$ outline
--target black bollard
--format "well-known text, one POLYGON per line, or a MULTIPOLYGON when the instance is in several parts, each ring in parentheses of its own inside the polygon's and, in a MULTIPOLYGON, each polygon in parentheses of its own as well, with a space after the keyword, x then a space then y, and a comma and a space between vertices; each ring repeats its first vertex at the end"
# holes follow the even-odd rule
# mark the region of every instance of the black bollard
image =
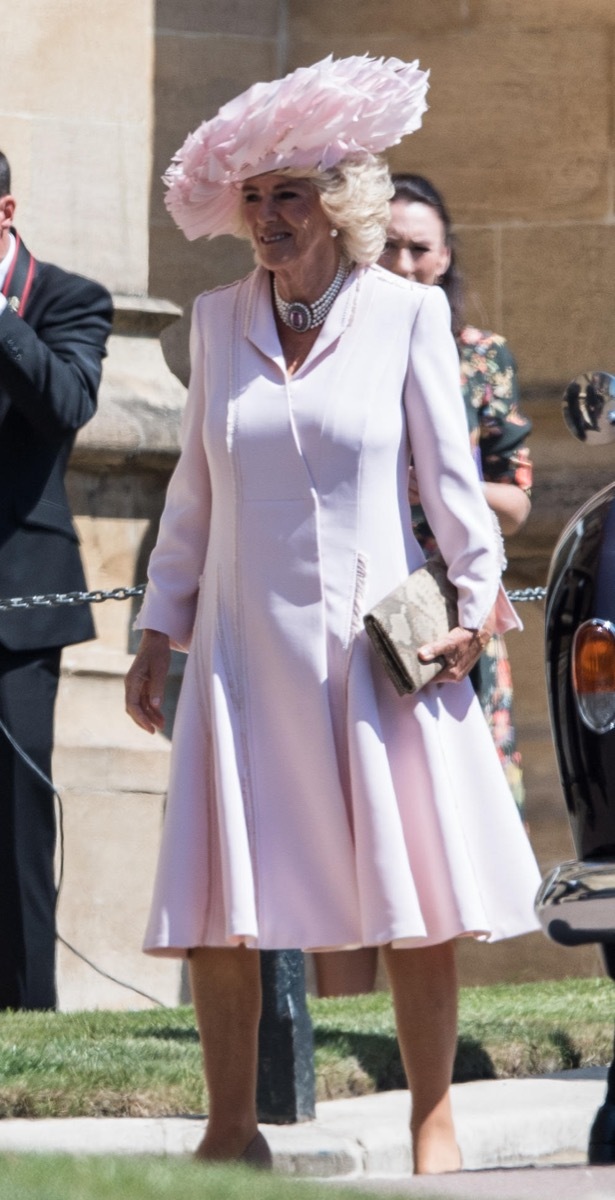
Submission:
POLYGON ((257 1088, 258 1122, 280 1124, 308 1121, 315 1118, 315 1091, 313 1031, 306 1001, 304 961, 301 950, 260 951, 263 1004, 259 1032, 259 1058, 257 1088))
POLYGON ((607 1090, 604 1102, 596 1115, 590 1132, 588 1152, 588 1162, 592 1165, 611 1165, 615 1163, 615 1056, 609 1068, 607 1079, 607 1090))

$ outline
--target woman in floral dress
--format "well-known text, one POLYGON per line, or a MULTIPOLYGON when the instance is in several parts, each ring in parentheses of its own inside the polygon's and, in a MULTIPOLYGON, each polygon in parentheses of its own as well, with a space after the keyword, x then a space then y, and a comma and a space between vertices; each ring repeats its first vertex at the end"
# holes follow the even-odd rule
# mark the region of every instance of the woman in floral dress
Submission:
MULTIPOLYGON (((503 484, 514 486, 528 504, 520 510, 528 512, 532 481, 532 468, 529 450, 524 443, 531 429, 531 422, 520 413, 516 365, 505 340, 499 335, 465 325, 456 336, 460 357, 462 387, 472 442, 479 450, 482 479, 493 486, 489 495, 503 484)), ((493 636, 472 673, 472 680, 484 711, 509 784, 523 817, 525 801, 520 755, 517 748, 512 709, 512 684, 509 659, 503 637, 493 636)), ((514 533, 522 522, 509 517, 508 534, 514 533)))

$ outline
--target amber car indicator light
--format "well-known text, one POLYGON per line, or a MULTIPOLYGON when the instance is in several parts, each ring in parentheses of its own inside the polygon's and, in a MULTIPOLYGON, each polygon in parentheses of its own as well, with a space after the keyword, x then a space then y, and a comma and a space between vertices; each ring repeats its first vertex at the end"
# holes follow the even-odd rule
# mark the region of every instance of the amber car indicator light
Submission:
POLYGON ((572 679, 577 706, 582 720, 593 732, 606 733, 615 727, 615 626, 609 621, 594 619, 582 624, 575 633, 572 651, 572 679))

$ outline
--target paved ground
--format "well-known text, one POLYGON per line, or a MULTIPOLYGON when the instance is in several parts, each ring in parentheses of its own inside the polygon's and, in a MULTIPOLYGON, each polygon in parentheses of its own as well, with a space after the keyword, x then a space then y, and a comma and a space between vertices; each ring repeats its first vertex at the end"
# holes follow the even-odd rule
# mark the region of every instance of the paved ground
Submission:
MULTIPOLYGON (((411 1177, 408 1136, 409 1098, 403 1091, 319 1104, 315 1121, 300 1125, 262 1127, 272 1147, 276 1171, 286 1176, 327 1180, 354 1188, 443 1200, 454 1197, 482 1200, 519 1200, 537 1196, 541 1200, 603 1200, 615 1197, 615 1168, 588 1169, 585 1165, 589 1129, 605 1092, 605 1069, 593 1069, 528 1080, 481 1081, 453 1086, 453 1100, 464 1169, 463 1173, 430 1179, 411 1177)), ((0 1120, 0 1151, 188 1155, 201 1137, 202 1119, 190 1118, 142 1119, 0 1120)))
POLYGON ((394 1197, 406 1196, 434 1200, 612 1200, 615 1195, 615 1167, 592 1168, 577 1166, 483 1170, 430 1179, 424 1177, 359 1180, 344 1185, 358 1193, 364 1190, 394 1197))

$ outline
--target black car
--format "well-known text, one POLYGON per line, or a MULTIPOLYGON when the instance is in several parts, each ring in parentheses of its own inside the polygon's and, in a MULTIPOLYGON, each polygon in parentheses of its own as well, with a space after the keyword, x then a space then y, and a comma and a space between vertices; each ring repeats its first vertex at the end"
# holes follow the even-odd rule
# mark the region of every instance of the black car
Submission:
MULTIPOLYGON (((560 777, 578 859, 560 864, 545 877, 536 899, 536 910, 546 935, 565 946, 600 943, 607 973, 615 981, 615 482, 593 495, 569 520, 552 555, 546 591, 546 670, 551 723, 560 777)), ((615 377, 597 371, 578 377, 569 385, 564 396, 564 416, 571 431, 581 441, 600 444, 615 439, 615 377)), ((589 1159, 590 1163, 615 1163, 615 1059, 610 1068, 605 1103, 599 1111, 590 1132, 589 1159)))

